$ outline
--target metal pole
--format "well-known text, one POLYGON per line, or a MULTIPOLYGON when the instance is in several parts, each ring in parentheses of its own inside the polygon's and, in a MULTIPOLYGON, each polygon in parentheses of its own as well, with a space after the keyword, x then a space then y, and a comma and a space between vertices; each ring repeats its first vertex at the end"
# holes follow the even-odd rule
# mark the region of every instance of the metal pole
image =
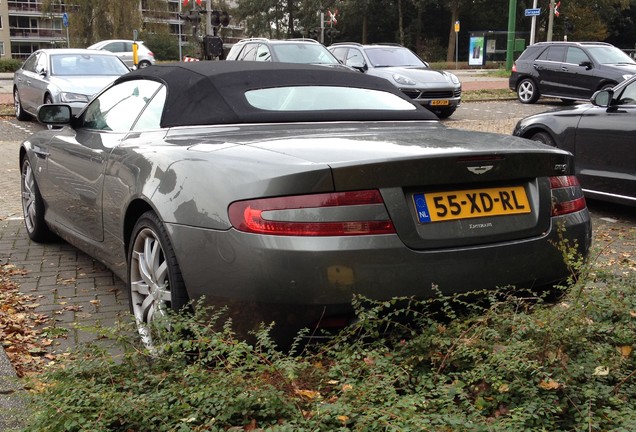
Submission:
POLYGON ((547 40, 548 42, 552 41, 553 26, 554 12, 554 8, 555 4, 554 0, 550 0, 549 18, 548 23, 547 40))
MULTIPOLYGON (((536 16, 533 15, 531 21, 531 31, 529 45, 533 45, 535 41, 536 31, 536 16)), ((537 1, 539 0, 534 0, 533 3, 533 9, 537 9, 537 1)))
POLYGON ((178 29, 178 43, 179 61, 183 61, 182 52, 181 40, 182 38, 182 21, 181 17, 182 9, 182 0, 179 0, 179 9, 178 16, 179 20, 178 29))
POLYGON ((512 68, 514 53, 514 45, 516 21, 516 12, 517 4, 516 0, 509 0, 509 15, 508 24, 507 45, 506 66, 507 70, 511 70, 512 68))
POLYGON ((323 44, 324 44, 324 32, 325 28, 324 23, 324 13, 321 9, 320 14, 320 43, 323 44))

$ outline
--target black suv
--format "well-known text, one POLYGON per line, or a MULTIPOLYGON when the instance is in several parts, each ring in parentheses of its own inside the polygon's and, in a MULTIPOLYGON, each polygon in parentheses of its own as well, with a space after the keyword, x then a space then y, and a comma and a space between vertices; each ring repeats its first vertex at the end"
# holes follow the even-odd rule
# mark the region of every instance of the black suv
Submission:
POLYGON ((598 42, 541 42, 529 46, 514 63, 509 81, 509 88, 516 92, 519 101, 526 104, 536 102, 540 96, 556 97, 568 102, 575 100, 589 100, 595 91, 612 87, 636 73, 636 62, 621 50, 610 44, 598 42))
POLYGON ((441 118, 449 117, 461 103, 461 84, 457 76, 449 72, 433 70, 429 65, 406 47, 396 44, 378 44, 364 45, 357 43, 337 43, 329 46, 329 50, 344 64, 352 67, 370 75, 378 76, 388 80, 414 101, 427 108, 441 118))
POLYGON ((233 45, 228 54, 225 60, 234 61, 262 61, 292 63, 311 64, 333 67, 340 69, 352 70, 352 68, 342 65, 325 46, 312 39, 298 39, 278 40, 262 38, 249 38, 240 41, 233 45))

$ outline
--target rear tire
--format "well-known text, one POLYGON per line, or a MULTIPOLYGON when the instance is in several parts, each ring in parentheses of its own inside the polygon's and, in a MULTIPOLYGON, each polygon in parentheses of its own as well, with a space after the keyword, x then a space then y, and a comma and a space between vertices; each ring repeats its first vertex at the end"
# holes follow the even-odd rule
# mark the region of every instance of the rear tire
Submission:
POLYGON ((25 157, 22 163, 21 176, 21 197, 24 220, 28 236, 33 241, 41 243, 51 241, 55 236, 50 230, 44 219, 45 207, 39 189, 35 180, 34 174, 28 158, 25 157))
POLYGON ((136 320, 138 331, 142 341, 147 348, 153 349, 153 344, 150 324, 154 321, 159 319, 163 320, 162 324, 169 328, 170 324, 167 318, 167 310, 179 311, 187 305, 189 300, 175 253, 164 226, 157 215, 151 210, 142 215, 136 223, 132 233, 128 255, 128 285, 130 301, 130 308, 136 320))
POLYGON ((26 121, 30 119, 31 115, 26 112, 22 107, 18 89, 16 88, 15 88, 13 93, 14 99, 14 109, 17 120, 22 121, 26 121))
POLYGON ((540 95, 538 88, 533 80, 529 78, 523 78, 517 86, 517 96, 519 101, 524 104, 533 104, 539 99, 540 95))
POLYGON ((151 66, 151 63, 147 61, 144 60, 144 61, 139 62, 138 67, 140 69, 145 68, 151 66))

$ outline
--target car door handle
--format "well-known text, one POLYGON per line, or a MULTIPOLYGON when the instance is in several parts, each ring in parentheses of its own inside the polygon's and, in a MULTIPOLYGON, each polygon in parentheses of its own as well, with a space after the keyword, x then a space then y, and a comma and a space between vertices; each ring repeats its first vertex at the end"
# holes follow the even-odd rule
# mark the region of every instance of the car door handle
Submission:
POLYGON ((562 67, 561 69, 563 72, 567 72, 570 70, 566 67, 562 67))

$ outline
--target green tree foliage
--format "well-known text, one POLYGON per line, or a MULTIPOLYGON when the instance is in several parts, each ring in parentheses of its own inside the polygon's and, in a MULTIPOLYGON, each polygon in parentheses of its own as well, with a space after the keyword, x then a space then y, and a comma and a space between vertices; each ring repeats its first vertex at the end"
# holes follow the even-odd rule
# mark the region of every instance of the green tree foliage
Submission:
MULTIPOLYGON (((85 47, 100 40, 118 38, 131 39, 133 29, 142 29, 142 19, 139 0, 119 0, 115 2, 107 0, 73 0, 73 6, 68 5, 66 11, 69 16, 69 34, 71 47, 85 47)), ((43 5, 44 11, 51 9, 57 3, 57 0, 44 0, 43 5)))

